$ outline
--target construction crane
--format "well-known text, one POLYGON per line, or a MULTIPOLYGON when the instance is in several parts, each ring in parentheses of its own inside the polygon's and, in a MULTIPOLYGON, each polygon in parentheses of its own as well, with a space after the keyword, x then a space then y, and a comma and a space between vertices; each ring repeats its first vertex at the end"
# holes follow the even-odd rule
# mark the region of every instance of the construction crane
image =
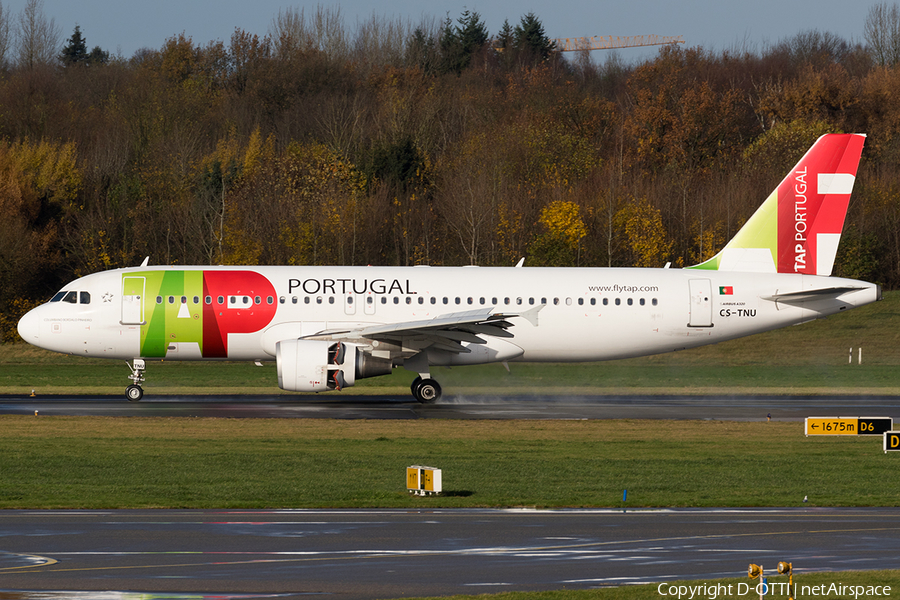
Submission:
POLYGON ((555 46, 555 51, 562 52, 589 50, 613 49, 645 46, 679 44, 685 43, 683 36, 674 36, 643 35, 639 36, 598 36, 553 39, 555 46))

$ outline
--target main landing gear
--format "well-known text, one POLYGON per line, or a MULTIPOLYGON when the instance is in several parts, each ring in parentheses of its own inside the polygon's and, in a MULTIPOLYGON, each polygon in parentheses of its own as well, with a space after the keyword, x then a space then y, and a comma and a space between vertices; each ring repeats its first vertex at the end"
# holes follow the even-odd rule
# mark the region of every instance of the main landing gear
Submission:
POLYGON ((128 378, 134 382, 128 386, 125 393, 127 399, 132 402, 136 402, 141 400, 143 395, 143 390, 140 384, 144 382, 145 361, 142 359, 133 359, 133 365, 128 365, 132 373, 128 378))
POLYGON ((412 394, 417 401, 421 403, 427 404, 436 402, 441 396, 442 392, 441 387, 437 381, 429 377, 425 378, 419 376, 411 383, 411 390, 412 394))

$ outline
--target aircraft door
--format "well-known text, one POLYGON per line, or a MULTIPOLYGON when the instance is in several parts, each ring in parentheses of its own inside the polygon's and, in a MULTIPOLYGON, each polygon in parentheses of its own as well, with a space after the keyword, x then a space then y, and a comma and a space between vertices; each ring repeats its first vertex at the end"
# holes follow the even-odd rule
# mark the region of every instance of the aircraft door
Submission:
POLYGON ((711 281, 707 279, 689 279, 690 299, 690 308, 689 327, 710 327, 713 325, 712 320, 712 304, 711 281))
POLYGON ((146 284, 146 277, 123 276, 122 293, 121 320, 122 325, 141 325, 145 324, 144 313, 144 300, 146 284))

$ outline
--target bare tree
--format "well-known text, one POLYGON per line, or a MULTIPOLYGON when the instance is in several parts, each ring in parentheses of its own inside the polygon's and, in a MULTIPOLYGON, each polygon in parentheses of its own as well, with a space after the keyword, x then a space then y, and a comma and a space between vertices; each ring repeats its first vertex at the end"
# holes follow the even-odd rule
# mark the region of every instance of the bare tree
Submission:
POLYGON ((0 69, 4 69, 8 66, 10 50, 11 34, 9 12, 3 6, 2 2, 0 2, 0 69))
POLYGON ((864 37, 867 43, 874 62, 882 66, 892 66, 900 63, 900 9, 897 4, 889 5, 885 2, 871 6, 864 25, 864 37))
POLYGON ((17 57, 19 66, 28 69, 32 69, 39 65, 50 65, 58 58, 62 44, 62 35, 60 27, 56 25, 54 19, 48 19, 43 10, 43 0, 26 0, 26 4, 19 16, 17 34, 17 57))
POLYGON ((335 60, 344 60, 347 56, 349 46, 341 12, 339 7, 325 7, 318 5, 312 16, 308 17, 303 9, 289 8, 280 10, 270 25, 269 33, 274 45, 276 57, 283 59, 296 56, 300 53, 311 50, 318 50, 335 60))

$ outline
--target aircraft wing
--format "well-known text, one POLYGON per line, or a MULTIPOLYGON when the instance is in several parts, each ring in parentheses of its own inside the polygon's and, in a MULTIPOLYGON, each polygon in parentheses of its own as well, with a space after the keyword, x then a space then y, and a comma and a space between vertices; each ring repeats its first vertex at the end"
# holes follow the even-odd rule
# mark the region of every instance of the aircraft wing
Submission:
POLYGON ((367 327, 352 333, 364 338, 402 345, 409 345, 409 341, 416 341, 418 345, 423 345, 460 353, 470 352, 461 342, 480 344, 486 343, 482 336, 487 335, 495 337, 512 338, 513 334, 507 330, 513 326, 507 318, 521 315, 513 314, 495 313, 492 307, 442 315, 428 320, 410 321, 367 327))

